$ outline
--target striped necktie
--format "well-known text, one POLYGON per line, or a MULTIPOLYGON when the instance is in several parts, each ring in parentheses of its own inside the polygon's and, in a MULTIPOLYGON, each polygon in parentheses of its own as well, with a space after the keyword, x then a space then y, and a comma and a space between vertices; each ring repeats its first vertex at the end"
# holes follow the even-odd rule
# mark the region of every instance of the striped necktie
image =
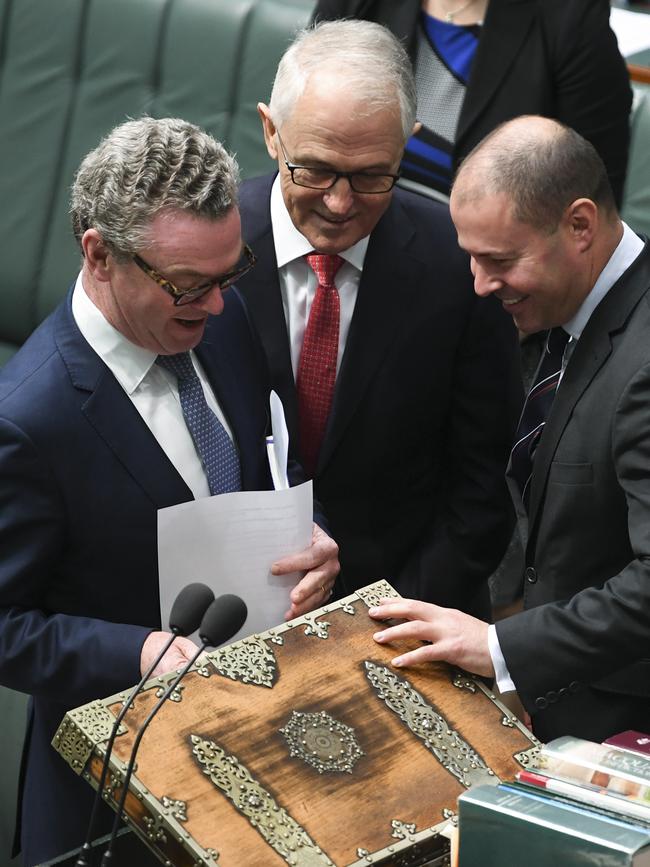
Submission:
POLYGON ((185 422, 194 442, 197 453, 201 460, 212 495, 241 490, 239 457, 235 446, 218 418, 208 405, 198 376, 188 351, 174 355, 164 355, 158 356, 156 363, 168 370, 175 376, 178 382, 179 396, 185 422))
POLYGON ((517 482, 526 511, 528 505, 534 456, 561 377, 563 356, 569 337, 568 333, 559 327, 555 327, 549 332, 544 351, 533 385, 526 399, 520 420, 510 458, 511 462, 510 474, 517 482))

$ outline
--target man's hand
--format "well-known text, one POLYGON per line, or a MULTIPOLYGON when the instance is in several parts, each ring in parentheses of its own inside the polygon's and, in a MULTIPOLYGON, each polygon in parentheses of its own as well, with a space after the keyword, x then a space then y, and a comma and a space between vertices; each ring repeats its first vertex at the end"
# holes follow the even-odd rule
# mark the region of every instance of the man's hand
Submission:
POLYGON ((392 664, 399 667, 430 661, 446 661, 472 673, 493 677, 494 671, 488 647, 488 624, 458 610, 440 607, 432 604, 408 599, 392 600, 381 601, 380 606, 369 608, 369 616, 379 620, 395 619, 408 621, 401 624, 388 627, 374 634, 373 638, 381 645, 403 639, 416 639, 430 643, 394 658, 392 664))
POLYGON ((284 615, 286 620, 295 618, 325 604, 332 594, 334 583, 340 569, 338 558, 338 545, 318 525, 313 524, 312 544, 302 552, 284 558, 274 563, 271 571, 275 576, 295 572, 304 572, 303 577, 290 593, 291 608, 284 615))
MULTIPOLYGON (((182 668, 193 656, 197 650, 197 645, 187 638, 177 637, 154 670, 151 677, 161 675, 182 668)), ((142 647, 140 665, 141 675, 144 675, 164 645, 169 640, 170 632, 155 631, 149 634, 142 647)))

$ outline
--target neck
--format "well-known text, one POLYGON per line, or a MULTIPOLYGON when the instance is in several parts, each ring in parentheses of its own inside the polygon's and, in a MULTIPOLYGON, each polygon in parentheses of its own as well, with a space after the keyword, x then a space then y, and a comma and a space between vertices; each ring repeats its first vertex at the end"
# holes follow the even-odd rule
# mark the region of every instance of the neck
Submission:
POLYGON ((452 0, 423 0, 422 7, 427 14, 437 19, 461 25, 479 24, 484 18, 489 0, 452 0))

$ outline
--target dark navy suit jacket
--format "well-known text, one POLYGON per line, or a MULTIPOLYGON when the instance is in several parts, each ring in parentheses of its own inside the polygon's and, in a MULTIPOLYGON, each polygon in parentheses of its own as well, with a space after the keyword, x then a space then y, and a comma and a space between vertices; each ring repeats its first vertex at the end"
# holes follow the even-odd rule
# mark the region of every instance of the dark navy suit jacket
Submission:
MULTIPOLYGON (((32 695, 22 781, 22 847, 26 865, 34 865, 83 843, 93 791, 49 745, 66 710, 122 690, 138 681, 140 652, 147 633, 160 627, 157 556, 157 509, 192 500, 192 494, 112 374, 83 338, 71 314, 71 293, 0 373, 0 683, 32 695)), ((268 380, 263 353, 249 322, 243 302, 234 289, 226 293, 224 313, 210 319, 197 353, 233 432, 240 453, 243 489, 271 488, 265 449, 268 415, 268 380)))
MULTIPOLYGON (((340 548, 342 592, 350 592, 381 577, 390 581, 402 594, 487 615, 487 578, 501 557, 511 529, 509 500, 504 474, 522 394, 516 337, 512 322, 495 299, 477 299, 467 257, 460 250, 447 207, 426 198, 395 189, 388 208, 370 235, 355 308, 337 380, 332 408, 315 475, 315 489, 340 548)), ((269 204, 273 175, 244 182, 239 200, 243 234, 258 257, 258 265, 238 283, 267 354, 273 385, 283 401, 290 433, 299 456, 297 400, 275 254, 269 204)))

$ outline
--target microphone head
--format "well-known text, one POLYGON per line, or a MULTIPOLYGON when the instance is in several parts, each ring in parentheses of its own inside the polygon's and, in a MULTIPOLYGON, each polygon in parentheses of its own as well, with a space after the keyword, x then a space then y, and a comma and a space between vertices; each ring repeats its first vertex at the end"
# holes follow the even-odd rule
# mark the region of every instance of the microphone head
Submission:
POLYGON ((245 623, 247 615, 247 606, 241 598, 233 594, 223 594, 212 602, 205 613, 199 628, 199 636, 203 645, 216 647, 222 644, 237 633, 245 623))
POLYGON ((214 593, 206 584, 195 582, 189 584, 180 591, 175 600, 172 607, 169 620, 170 630, 176 635, 185 636, 190 635, 198 629, 209 606, 214 600, 214 593))

